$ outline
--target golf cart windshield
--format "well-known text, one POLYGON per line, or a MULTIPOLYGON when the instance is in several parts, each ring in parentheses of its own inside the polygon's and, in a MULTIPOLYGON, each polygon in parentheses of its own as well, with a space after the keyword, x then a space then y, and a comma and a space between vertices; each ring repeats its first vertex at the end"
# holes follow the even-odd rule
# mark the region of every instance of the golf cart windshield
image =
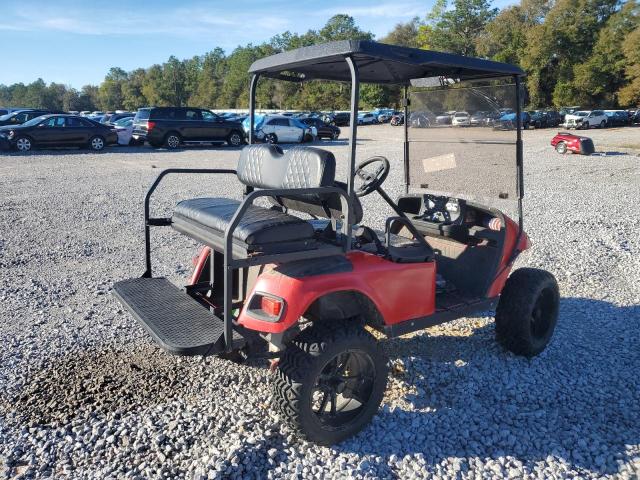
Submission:
POLYGON ((429 192, 468 200, 500 210, 509 215, 518 215, 517 166, 515 160, 517 134, 516 114, 506 114, 516 110, 516 91, 513 84, 502 83, 489 86, 479 86, 460 84, 429 88, 418 88, 410 92, 410 107, 412 115, 408 124, 409 152, 409 189, 414 192, 429 192))
MULTIPOLYGON (((260 77, 299 82, 324 80, 351 82, 351 119, 349 127, 349 148, 347 188, 349 197, 353 198, 357 142, 357 124, 359 105, 359 88, 361 83, 401 86, 406 94, 403 103, 410 101, 414 116, 405 107, 404 170, 405 188, 451 192, 462 198, 468 198, 502 209, 508 214, 516 214, 522 229, 522 146, 520 134, 521 111, 515 99, 521 97, 519 89, 524 72, 515 65, 445 53, 357 40, 347 40, 303 47, 256 60, 248 70, 252 75, 250 86, 250 125, 255 125, 256 86, 260 77), (475 89, 465 88, 461 82, 477 82, 475 89), (479 125, 477 112, 485 112, 484 124, 479 125), (500 86, 498 82, 508 77, 513 84, 500 86), (467 112, 467 116, 454 117, 456 111, 467 112), (408 88, 414 89, 411 98, 407 98, 408 88), (409 128, 414 119, 419 125, 409 128)), ((249 128, 249 143, 253 142, 255 128, 249 128)))

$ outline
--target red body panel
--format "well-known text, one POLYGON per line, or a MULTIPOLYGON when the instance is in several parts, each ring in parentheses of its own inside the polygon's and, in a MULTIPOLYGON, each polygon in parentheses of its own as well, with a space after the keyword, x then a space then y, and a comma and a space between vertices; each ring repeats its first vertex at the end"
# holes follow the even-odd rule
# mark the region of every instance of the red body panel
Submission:
MULTIPOLYGON (((382 316, 385 324, 389 325, 430 315, 435 312, 436 262, 407 264, 394 263, 379 256, 359 251, 351 251, 347 255, 353 266, 352 271, 295 278, 284 275, 274 270, 274 265, 267 266, 260 276, 247 300, 256 292, 269 293, 285 300, 285 311, 279 322, 271 322, 256 318, 247 313, 247 301, 239 316, 238 323, 249 329, 267 333, 282 333, 296 323, 314 301, 327 294, 340 291, 355 291, 363 294, 373 302, 382 316)), ((505 237, 496 277, 488 290, 487 298, 494 298, 500 294, 511 271, 514 246, 520 253, 530 247, 530 242, 525 232, 518 238, 519 226, 512 220, 504 215, 505 237)), ((190 284, 198 283, 211 251, 209 247, 204 247, 194 259, 195 267, 190 284)))
POLYGON ((582 153, 581 148, 580 140, 584 138, 580 136, 567 133, 559 133, 552 138, 551 142, 551 146, 555 147, 561 141, 566 143, 568 150, 578 154, 582 153))
POLYGON ((194 266, 194 270, 190 281, 190 285, 194 285, 198 283, 207 260, 211 252, 211 248, 206 246, 202 247, 199 253, 193 260, 194 266))
POLYGON ((316 299, 329 293, 340 291, 355 291, 364 294, 375 304, 387 325, 433 314, 435 310, 435 281, 436 267, 435 262, 406 264, 394 263, 379 256, 363 252, 353 251, 346 254, 354 267, 351 271, 332 274, 327 274, 296 278, 288 277, 274 270, 267 271, 261 274, 253 291, 269 293, 284 299, 286 303, 284 315, 279 322, 274 323, 254 318, 247 313, 247 301, 237 321, 246 328, 268 333, 280 333, 294 325, 316 299))
POLYGON ((518 242, 517 249, 520 253, 530 247, 530 240, 524 231, 518 240, 519 227, 515 222, 505 215, 504 216, 506 232, 501 257, 497 272, 498 273, 488 292, 487 297, 492 298, 498 296, 501 292, 508 277, 512 266, 512 255, 516 242, 518 242))

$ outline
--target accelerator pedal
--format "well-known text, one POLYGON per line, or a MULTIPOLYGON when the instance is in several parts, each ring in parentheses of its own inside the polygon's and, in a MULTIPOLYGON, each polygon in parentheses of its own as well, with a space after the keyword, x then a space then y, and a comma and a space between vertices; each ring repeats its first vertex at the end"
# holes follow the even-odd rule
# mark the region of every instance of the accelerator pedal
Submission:
MULTIPOLYGON (((211 355, 224 351, 224 321, 213 314, 184 291, 175 286, 165 278, 135 278, 118 282, 114 286, 114 295, 143 326, 159 345, 168 352, 179 355, 211 355)), ((244 342, 242 336, 234 331, 233 336, 234 347, 239 346, 244 342)))

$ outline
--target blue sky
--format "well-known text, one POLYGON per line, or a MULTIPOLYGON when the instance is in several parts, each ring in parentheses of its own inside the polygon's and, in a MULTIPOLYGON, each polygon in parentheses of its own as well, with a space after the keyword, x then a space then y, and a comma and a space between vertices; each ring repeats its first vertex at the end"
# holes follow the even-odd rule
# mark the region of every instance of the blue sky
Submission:
MULTIPOLYGON (((211 1, 141 0, 134 2, 123 0, 98 1, 64 0, 0 0, 0 43, 3 47, 0 84, 28 83, 40 77, 47 82, 57 82, 79 87, 88 83, 98 84, 112 65, 128 70, 163 62, 171 55, 184 58, 202 54, 219 46, 228 52, 238 45, 262 42, 286 30, 300 33, 323 26, 329 17, 339 12, 352 15, 360 27, 379 36, 386 34, 396 23, 406 21, 415 16, 424 17, 434 1, 393 0, 314 0, 211 1)), ((509 0, 497 0, 496 6, 507 4, 509 0)))

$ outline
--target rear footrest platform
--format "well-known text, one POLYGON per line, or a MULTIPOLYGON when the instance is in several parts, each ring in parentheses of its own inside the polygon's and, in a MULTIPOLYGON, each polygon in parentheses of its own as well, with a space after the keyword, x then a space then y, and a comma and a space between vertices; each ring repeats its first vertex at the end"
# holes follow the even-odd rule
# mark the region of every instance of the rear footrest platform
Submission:
MULTIPOLYGON (((214 315, 184 291, 175 286, 165 278, 135 278, 118 282, 114 286, 114 294, 129 311, 145 328, 162 348, 172 353, 180 355, 207 355, 219 353, 224 350, 224 321, 214 315)), ((234 330, 233 337, 234 346, 242 343, 243 337, 234 330)))

